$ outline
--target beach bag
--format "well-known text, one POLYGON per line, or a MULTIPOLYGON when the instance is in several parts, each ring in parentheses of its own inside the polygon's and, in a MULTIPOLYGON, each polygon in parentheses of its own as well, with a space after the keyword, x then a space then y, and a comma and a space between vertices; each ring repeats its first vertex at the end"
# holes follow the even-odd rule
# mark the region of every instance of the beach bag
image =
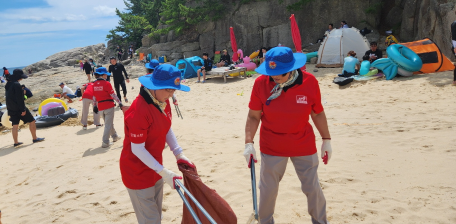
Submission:
POLYGON ((351 83, 354 79, 355 78, 347 77, 336 77, 335 79, 334 77, 333 83, 337 84, 341 86, 347 85, 347 84, 351 83))
POLYGON ((50 108, 48 111, 48 116, 55 116, 65 113, 65 108, 62 106, 57 106, 59 107, 50 108))
MULTIPOLYGON (((183 180, 185 186, 196 199, 215 221, 219 224, 237 224, 237 218, 234 212, 229 205, 223 198, 218 195, 216 191, 206 186, 202 181, 198 173, 196 168, 190 167, 187 163, 178 161, 178 166, 179 170, 183 173, 183 180)), ((183 213, 182 224, 196 224, 196 223, 186 206, 184 204, 183 209, 183 213)), ((186 195, 185 195, 191 206, 203 224, 211 224, 204 215, 186 195)))

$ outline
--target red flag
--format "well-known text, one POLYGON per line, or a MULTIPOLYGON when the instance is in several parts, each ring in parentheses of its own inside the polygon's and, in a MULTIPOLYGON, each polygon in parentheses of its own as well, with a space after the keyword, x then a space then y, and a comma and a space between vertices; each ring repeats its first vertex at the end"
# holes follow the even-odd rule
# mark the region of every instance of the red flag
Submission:
POLYGON ((233 52, 233 57, 232 55, 233 62, 238 61, 237 46, 237 45, 233 29, 233 27, 230 27, 230 35, 231 45, 233 52))
MULTIPOLYGON (((297 53, 302 53, 301 35, 300 34, 298 26, 296 22, 294 14, 293 13, 290 17, 291 25, 291 31, 292 37, 295 47, 297 53)), ((306 71, 306 66, 304 65, 301 69, 301 70, 306 71)))

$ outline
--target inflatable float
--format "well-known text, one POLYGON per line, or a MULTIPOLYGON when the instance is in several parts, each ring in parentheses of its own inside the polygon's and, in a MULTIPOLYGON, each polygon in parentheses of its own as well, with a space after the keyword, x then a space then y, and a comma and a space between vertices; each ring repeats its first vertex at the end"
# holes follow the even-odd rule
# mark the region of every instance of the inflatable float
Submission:
POLYGON ((310 62, 311 60, 311 58, 318 57, 318 51, 314 52, 311 52, 306 54, 307 58, 307 60, 305 61, 310 62))
POLYGON ((398 68, 402 69, 409 72, 413 72, 420 71, 423 64, 421 58, 417 54, 407 47, 399 44, 395 44, 388 47, 386 51, 389 58, 382 58, 375 61, 370 66, 382 70, 385 75, 386 80, 390 80, 394 78, 398 73, 398 68))
POLYGON ((239 59, 244 58, 243 51, 240 49, 237 50, 238 57, 239 59))
MULTIPOLYGON (((9 116, 7 111, 5 111, 1 118, 1 123, 4 127, 8 128, 12 128, 12 122, 8 119, 10 119, 10 116, 9 116)), ((24 124, 22 120, 19 123, 19 125, 23 125, 24 124)))
MULTIPOLYGON (((47 115, 47 110, 51 109, 52 108, 50 104, 49 106, 46 106, 47 104, 52 103, 58 103, 65 108, 65 111, 69 109, 68 108, 65 102, 62 100, 54 98, 49 98, 45 100, 39 105, 38 110, 39 115, 47 115), (43 114, 43 106, 45 110, 46 108, 46 114, 43 114)), ((53 104, 51 105, 56 105, 57 104, 53 104)))
MULTIPOLYGON (((49 127, 62 124, 65 121, 70 118, 77 118, 78 116, 78 111, 75 109, 71 108, 67 110, 64 113, 52 116, 39 116, 35 117, 36 123, 36 127, 39 128, 49 127)), ((60 108, 63 110, 63 107, 56 107, 51 109, 52 110, 57 110, 60 108)))
POLYGON ((254 59, 254 58, 258 57, 260 50, 258 50, 254 52, 249 56, 250 59, 254 59))
POLYGON ((256 64, 252 62, 250 62, 250 57, 247 56, 243 58, 243 63, 236 65, 236 67, 244 67, 248 70, 246 71, 251 71, 255 69, 256 69, 256 64))

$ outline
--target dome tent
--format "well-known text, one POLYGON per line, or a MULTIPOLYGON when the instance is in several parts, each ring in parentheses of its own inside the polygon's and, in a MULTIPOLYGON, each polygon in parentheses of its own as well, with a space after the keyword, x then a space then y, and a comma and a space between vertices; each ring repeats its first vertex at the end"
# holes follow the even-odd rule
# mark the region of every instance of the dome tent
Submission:
POLYGON ((357 54, 357 58, 359 59, 370 49, 370 45, 368 41, 365 37, 361 35, 358 29, 354 28, 344 28, 340 29, 333 29, 321 44, 318 53, 318 58, 316 67, 343 67, 344 59, 349 51, 353 51, 357 54))
POLYGON ((181 75, 183 79, 194 78, 192 77, 197 77, 197 70, 201 68, 204 64, 204 60, 201 58, 197 56, 193 56, 193 57, 182 59, 180 59, 177 61, 175 66, 180 70, 182 75, 181 75))

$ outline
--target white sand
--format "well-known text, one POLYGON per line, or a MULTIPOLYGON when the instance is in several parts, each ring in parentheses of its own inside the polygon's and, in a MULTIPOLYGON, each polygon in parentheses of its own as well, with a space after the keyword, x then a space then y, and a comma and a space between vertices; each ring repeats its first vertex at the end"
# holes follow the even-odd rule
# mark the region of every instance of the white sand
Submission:
MULTIPOLYGON (((333 156, 328 165, 320 163, 319 176, 327 201, 327 213, 332 224, 343 223, 456 223, 456 98, 456 87, 451 86, 452 72, 418 75, 408 78, 398 78, 392 81, 380 80, 353 83, 349 86, 340 88, 331 81, 339 69, 321 69, 315 73, 319 81, 332 138, 333 156)), ((0 206, 3 224, 20 223, 135 223, 136 219, 126 190, 121 181, 118 163, 123 143, 117 142, 109 149, 100 148, 103 130, 91 126, 84 132, 81 127, 60 126, 38 130, 38 136, 47 138, 45 142, 34 144, 27 129, 21 130, 19 137, 26 145, 15 150, 10 134, 0 136, 0 206)), ((240 223, 245 223, 252 210, 250 174, 242 154, 244 147, 244 131, 250 93, 255 77, 246 79, 232 78, 225 85, 222 78, 214 78, 203 84, 196 84, 194 79, 185 82, 193 89, 188 93, 176 93, 184 119, 177 118, 174 110, 173 129, 186 154, 196 165, 203 180, 220 194, 233 207, 240 223)), ((305 196, 300 192, 300 184, 290 163, 282 181, 277 201, 275 218, 277 223, 310 223, 305 196)), ((164 212, 163 223, 180 223, 183 204, 177 193, 166 185, 164 189, 164 212)), ((165 148, 164 157, 164 166, 178 173, 172 154, 165 148)), ((123 117, 121 111, 116 111, 115 126, 119 134, 123 136, 123 117)), ((130 101, 139 92, 139 81, 133 80, 128 86, 130 101)), ((78 73, 71 79, 76 79, 75 85, 83 84, 83 75, 78 73)), ((81 101, 69 105, 81 109, 81 101)), ((322 144, 317 132, 317 145, 322 144)), ((314 67, 309 65, 308 70, 313 71, 314 67)))

